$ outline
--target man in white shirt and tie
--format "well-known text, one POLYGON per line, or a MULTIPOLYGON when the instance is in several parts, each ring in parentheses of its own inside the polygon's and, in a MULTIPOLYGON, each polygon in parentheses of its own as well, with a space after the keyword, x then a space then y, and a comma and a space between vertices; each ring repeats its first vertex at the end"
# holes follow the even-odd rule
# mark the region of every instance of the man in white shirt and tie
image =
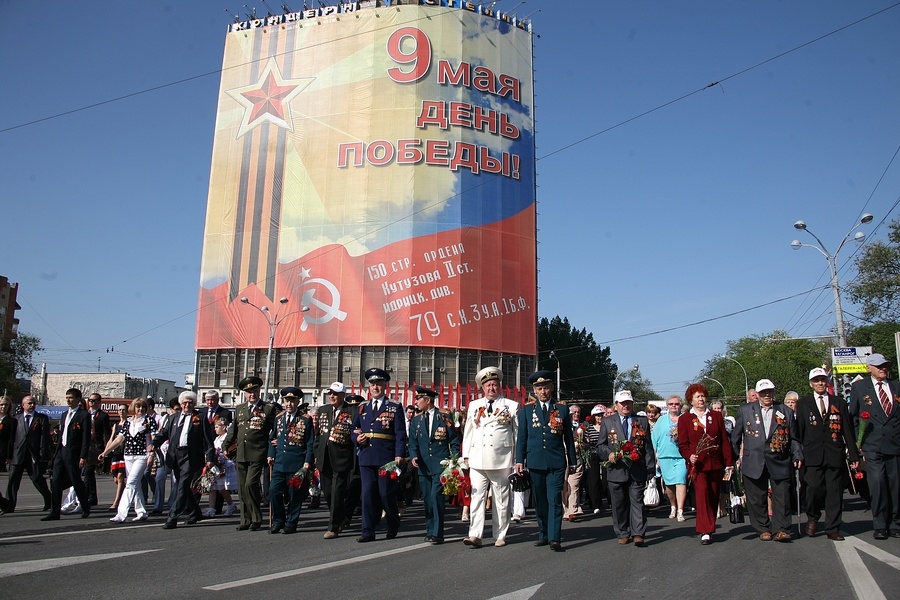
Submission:
POLYGON ((897 380, 888 379, 890 364, 882 354, 875 353, 867 357, 866 363, 870 376, 853 383, 851 387, 850 412, 859 428, 863 428, 861 450, 865 461, 871 500, 871 505, 875 540, 883 540, 891 537, 900 538, 900 385, 897 380))
POLYGON ((88 518, 91 512, 87 491, 81 476, 82 469, 86 466, 90 446, 91 424, 90 412, 80 407, 83 401, 82 392, 75 388, 71 388, 64 394, 70 410, 61 417, 60 434, 52 469, 51 492, 51 509, 49 514, 40 520, 45 521, 60 520, 63 489, 74 487, 77 498, 82 508, 82 518, 88 518))

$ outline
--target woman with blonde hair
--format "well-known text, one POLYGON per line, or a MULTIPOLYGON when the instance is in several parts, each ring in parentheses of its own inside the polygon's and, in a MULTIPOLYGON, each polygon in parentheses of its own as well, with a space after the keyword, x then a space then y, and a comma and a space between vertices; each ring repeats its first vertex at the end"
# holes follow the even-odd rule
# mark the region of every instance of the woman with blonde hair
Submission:
POLYGON ((666 401, 667 412, 658 419, 651 436, 662 478, 665 492, 671 506, 669 518, 676 518, 680 522, 685 522, 684 507, 687 494, 687 466, 678 446, 678 423, 681 416, 682 398, 677 395, 672 395, 666 401))
POLYGON ((148 459, 153 456, 152 438, 156 430, 156 420, 150 416, 147 401, 139 398, 132 402, 132 416, 124 421, 117 430, 117 434, 110 440, 99 458, 103 459, 105 455, 119 446, 124 444, 125 480, 124 491, 118 503, 117 515, 109 520, 118 523, 124 522, 133 503, 136 515, 132 521, 142 521, 148 518, 140 483, 148 466, 148 459))

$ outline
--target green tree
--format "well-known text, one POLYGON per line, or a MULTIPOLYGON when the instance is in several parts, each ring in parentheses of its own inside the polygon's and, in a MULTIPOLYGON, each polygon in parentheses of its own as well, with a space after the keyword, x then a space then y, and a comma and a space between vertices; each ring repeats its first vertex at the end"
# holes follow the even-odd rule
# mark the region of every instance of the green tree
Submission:
POLYGON ((660 401, 664 398, 653 390, 651 381, 643 376, 639 369, 629 369, 622 372, 621 376, 618 377, 616 383, 616 391, 627 390, 631 391, 636 404, 645 404, 651 401, 660 401))
POLYGON ((557 316, 551 319, 541 318, 538 324, 538 369, 555 370, 559 365, 561 384, 561 396, 565 399, 584 400, 602 398, 611 393, 612 385, 617 369, 616 365, 610 361, 610 347, 600 348, 594 340, 592 333, 574 328, 567 319, 557 316))
POLYGON ((871 346, 874 352, 883 354, 893 366, 897 364, 897 352, 895 340, 895 333, 900 331, 900 322, 880 322, 869 325, 857 327, 851 330, 848 336, 848 343, 852 346, 871 346))
POLYGON ((764 378, 772 380, 776 387, 776 399, 780 401, 786 392, 792 390, 803 394, 809 389, 808 374, 813 367, 827 365, 830 359, 830 344, 822 341, 790 338, 785 331, 777 330, 770 334, 747 336, 727 342, 725 352, 709 360, 698 375, 697 381, 709 388, 711 397, 721 397, 721 389, 712 379, 718 380, 725 388, 727 405, 738 405, 746 402, 744 373, 740 367, 746 368, 748 385, 752 389, 757 381, 764 378))
POLYGON ((862 316, 871 321, 900 321, 900 302, 895 301, 900 293, 900 218, 890 224, 887 242, 877 241, 867 246, 855 260, 858 274, 855 280, 846 285, 846 289, 851 300, 861 306, 862 316))
POLYGON ((34 355, 44 350, 40 344, 40 339, 35 336, 20 332, 12 342, 10 352, 0 352, 0 392, 4 392, 18 397, 22 392, 16 380, 16 375, 31 376, 35 371, 34 355))

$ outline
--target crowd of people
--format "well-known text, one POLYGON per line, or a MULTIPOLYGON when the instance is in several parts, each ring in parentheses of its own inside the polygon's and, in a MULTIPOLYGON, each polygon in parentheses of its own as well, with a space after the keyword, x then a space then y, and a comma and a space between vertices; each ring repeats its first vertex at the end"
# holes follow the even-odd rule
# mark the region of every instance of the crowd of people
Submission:
POLYGON ((236 489, 240 502, 239 532, 263 530, 263 505, 270 504, 268 532, 292 535, 299 529, 302 506, 308 498, 326 503, 329 515, 323 539, 340 537, 356 514, 360 515, 359 543, 372 542, 383 527, 387 540, 398 536, 403 508, 417 491, 424 505, 426 542, 444 544, 447 505, 460 505, 469 531, 462 542, 473 549, 483 547, 488 524, 495 548, 505 546, 510 523, 521 521, 531 500, 538 528, 536 546, 562 552, 562 524, 589 513, 597 516, 608 502, 614 534, 621 545, 647 543, 647 492, 659 479, 673 519, 685 522, 688 502, 695 510, 695 530, 702 545, 712 544, 719 518, 734 506, 721 489, 739 490, 739 501, 761 541, 791 542, 791 511, 806 511, 806 535, 815 536, 821 519, 827 538, 839 542, 844 488, 852 475, 867 479, 875 540, 900 536, 900 385, 888 377, 889 363, 881 354, 867 357, 868 376, 853 382, 849 402, 828 392, 828 373, 820 367, 810 370, 808 395, 788 392, 778 404, 774 382, 761 378, 732 418, 699 382, 666 399, 664 409, 651 405, 637 414, 630 390, 617 391, 612 406, 594 405, 582 421, 581 407, 556 401, 554 372, 539 371, 528 377, 534 393, 524 405, 502 396, 502 371, 488 366, 475 375, 482 396, 458 413, 436 407, 437 392, 417 385, 414 404, 406 408, 386 395, 391 374, 375 367, 364 372, 369 399, 350 393, 341 381, 330 384, 327 404, 311 411, 298 387, 280 389, 280 405, 261 399, 259 377, 246 377, 238 384, 244 399, 233 412, 220 405, 218 391, 206 392, 202 409, 194 392, 186 391, 171 400, 166 414, 157 415, 143 398, 124 408, 116 424, 100 409, 101 395, 92 393, 85 402, 79 389, 66 390, 67 410, 55 435, 31 395, 22 399, 20 414, 13 416, 9 397, 0 397, 0 459, 9 472, 6 496, 0 496, 0 512, 15 512, 22 475, 26 473, 43 499, 46 522, 74 512, 87 518, 98 505, 96 472, 106 461, 118 481, 111 522, 144 521, 151 515, 165 515, 165 530, 238 510, 231 492, 236 489))

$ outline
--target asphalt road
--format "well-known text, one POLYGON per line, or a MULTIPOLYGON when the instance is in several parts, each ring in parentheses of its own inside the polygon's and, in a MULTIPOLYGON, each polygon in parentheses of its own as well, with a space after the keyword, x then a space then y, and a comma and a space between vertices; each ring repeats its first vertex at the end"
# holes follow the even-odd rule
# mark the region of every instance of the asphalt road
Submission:
MULTIPOLYGON (((438 547, 423 542, 424 518, 420 502, 406 512, 398 539, 385 540, 381 531, 374 543, 358 544, 359 519, 337 540, 322 540, 327 521, 326 509, 303 512, 299 533, 291 535, 236 531, 237 517, 211 519, 172 530, 162 530, 163 516, 138 524, 112 524, 108 520, 112 513, 96 511, 86 520, 75 514, 54 522, 41 522, 41 501, 27 479, 23 482, 17 512, 0 517, 0 598, 154 598, 271 597, 331 599, 364 598, 579 599, 610 596, 633 598, 800 599, 860 598, 866 600, 895 597, 900 585, 900 537, 878 542, 872 538, 870 515, 858 498, 845 498, 845 542, 830 542, 822 534, 788 543, 760 542, 748 524, 732 526, 724 518, 711 546, 700 546, 691 516, 684 524, 667 518, 668 508, 651 510, 646 548, 619 545, 615 540, 608 511, 563 526, 564 554, 533 546, 537 529, 531 512, 521 524, 512 524, 506 548, 469 549, 459 541, 467 533, 455 507, 448 510, 448 542, 438 547)), ((112 499, 112 481, 106 475, 100 478, 101 508, 112 499)), ((6 476, 1 474, 0 485, 5 490, 6 476)))

